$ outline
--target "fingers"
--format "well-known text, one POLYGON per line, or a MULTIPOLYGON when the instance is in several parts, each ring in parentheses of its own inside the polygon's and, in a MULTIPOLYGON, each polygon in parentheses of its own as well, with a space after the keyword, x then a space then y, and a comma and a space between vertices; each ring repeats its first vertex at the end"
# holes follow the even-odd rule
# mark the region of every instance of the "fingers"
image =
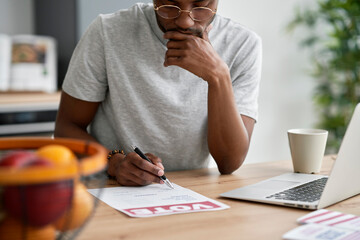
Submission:
POLYGON ((163 35, 164 39, 175 40, 180 41, 185 40, 190 36, 192 35, 189 35, 185 34, 175 31, 171 31, 167 32, 163 35))
POLYGON ((145 154, 152 162, 152 163, 156 165, 163 170, 164 170, 164 167, 162 163, 162 160, 158 157, 151 153, 147 153, 145 154))
POLYGON ((167 57, 166 59, 165 57, 164 66, 166 67, 170 66, 174 66, 175 64, 175 66, 184 67, 183 61, 184 62, 183 58, 179 57, 167 57))
POLYGON ((131 179, 117 179, 118 183, 123 186, 138 186, 142 184, 140 184, 135 182, 130 180, 131 179))
MULTIPOLYGON (((156 176, 162 176, 164 173, 163 169, 162 169, 155 165, 151 162, 151 163, 146 160, 141 158, 138 154, 134 153, 131 153, 127 155, 131 158, 131 163, 135 166, 141 170, 151 173, 156 176)), ((152 160, 151 158, 150 160, 152 160)))
POLYGON ((165 67, 175 65, 190 71, 193 72, 189 68, 190 64, 197 64, 198 60, 195 59, 197 54, 200 58, 204 56, 203 50, 208 46, 205 44, 206 40, 192 35, 188 35, 177 32, 168 32, 163 36, 171 37, 167 44, 167 50, 165 54, 165 58, 164 65, 165 67))
POLYGON ((183 62, 186 61, 191 54, 191 52, 190 50, 182 49, 168 49, 165 55, 165 59, 164 64, 165 67, 172 65, 183 66, 183 62))
POLYGON ((169 40, 167 43, 167 48, 170 49, 179 49, 183 48, 183 42, 181 41, 177 41, 169 40))
POLYGON ((159 177, 164 175, 164 167, 162 166, 161 159, 152 154, 145 154, 154 163, 151 163, 146 160, 141 158, 138 154, 134 153, 129 153, 122 162, 121 162, 116 175, 117 181, 122 185, 130 186, 147 185, 153 183, 164 183, 159 177))
POLYGON ((183 57, 187 55, 186 50, 174 49, 168 49, 168 50, 165 55, 165 59, 171 57, 183 57))
POLYGON ((126 163, 128 164, 123 164, 119 170, 117 177, 118 182, 123 185, 148 185, 152 183, 161 183, 161 179, 158 176, 148 172, 140 169, 130 162, 126 163))
POLYGON ((181 50, 185 48, 184 47, 183 41, 174 41, 170 40, 169 42, 168 40, 167 46, 168 50, 166 51, 164 65, 166 67, 171 65, 175 65, 175 62, 178 62, 179 58, 184 57, 185 53, 183 52, 187 50, 181 50))
MULTIPOLYGON (((198 47, 201 45, 199 45, 204 39, 199 38, 195 36, 189 35, 185 35, 185 38, 180 40, 170 39, 169 40, 167 44, 167 48, 170 49, 189 49, 198 47)), ((184 35, 183 33, 182 35, 184 35)))
POLYGON ((132 181, 137 183, 139 185, 148 185, 152 183, 161 183, 161 179, 157 176, 145 171, 142 171, 138 169, 134 169, 130 174, 131 174, 128 179, 132 181))

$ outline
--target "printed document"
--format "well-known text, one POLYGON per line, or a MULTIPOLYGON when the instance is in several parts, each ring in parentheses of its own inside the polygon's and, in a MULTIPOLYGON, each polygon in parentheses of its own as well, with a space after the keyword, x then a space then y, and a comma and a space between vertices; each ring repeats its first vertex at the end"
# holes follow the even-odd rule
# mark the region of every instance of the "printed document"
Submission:
POLYGON ((283 239, 292 240, 300 240, 304 239, 309 240, 355 240, 360 239, 360 217, 355 215, 342 213, 340 212, 323 209, 321 209, 314 212, 312 212, 298 219, 297 218, 297 222, 303 225, 292 230, 283 235, 283 239))
POLYGON ((185 213, 208 211, 221 210, 229 208, 227 205, 209 198, 190 190, 174 184, 174 189, 170 189, 164 184, 151 184, 151 185, 139 187, 119 187, 96 189, 88 189, 89 193, 98 198, 110 206, 132 217, 150 217, 174 214, 185 213))

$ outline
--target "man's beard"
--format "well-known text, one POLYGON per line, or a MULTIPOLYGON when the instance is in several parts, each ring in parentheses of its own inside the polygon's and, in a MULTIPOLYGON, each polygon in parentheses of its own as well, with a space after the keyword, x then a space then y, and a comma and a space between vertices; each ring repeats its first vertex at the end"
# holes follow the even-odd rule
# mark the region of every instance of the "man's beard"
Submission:
POLYGON ((202 37, 203 35, 204 29, 194 28, 183 29, 179 28, 173 28, 175 29, 170 29, 166 31, 176 31, 184 34, 193 35, 198 37, 202 37))

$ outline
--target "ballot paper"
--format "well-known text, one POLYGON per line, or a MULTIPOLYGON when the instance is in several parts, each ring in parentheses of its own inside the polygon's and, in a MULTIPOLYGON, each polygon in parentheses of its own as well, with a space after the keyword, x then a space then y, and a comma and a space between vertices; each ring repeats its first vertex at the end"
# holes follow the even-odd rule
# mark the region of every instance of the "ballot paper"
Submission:
POLYGON ((309 213, 304 216, 297 219, 297 222, 303 225, 290 231, 283 235, 283 239, 292 240, 301 240, 299 239, 314 240, 360 240, 360 217, 355 215, 342 213, 340 212, 327 210, 325 209, 321 209, 314 212, 309 213))
POLYGON ((110 206, 132 217, 150 217, 174 214, 220 210, 230 208, 227 205, 209 198, 190 190, 174 184, 174 189, 171 189, 164 184, 151 184, 151 185, 139 187, 117 187, 97 189, 88 189, 89 193, 98 198, 110 206))
POLYGON ((360 232, 352 230, 335 227, 317 224, 307 224, 296 228, 290 231, 283 235, 283 239, 290 240, 360 240, 360 232))
POLYGON ((360 216, 353 215, 351 214, 347 214, 340 212, 336 211, 332 211, 324 209, 321 209, 314 212, 308 214, 298 219, 297 220, 298 223, 303 224, 311 223, 324 225, 347 229, 352 230, 360 231, 360 216))

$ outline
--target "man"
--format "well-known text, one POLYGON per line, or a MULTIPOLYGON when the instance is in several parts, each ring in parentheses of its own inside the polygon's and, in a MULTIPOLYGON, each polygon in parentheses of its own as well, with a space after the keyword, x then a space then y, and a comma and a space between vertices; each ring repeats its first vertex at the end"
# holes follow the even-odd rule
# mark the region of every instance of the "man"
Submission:
POLYGON ((231 173, 240 167, 246 157, 254 125, 257 118, 257 101, 260 77, 261 61, 261 41, 256 34, 236 23, 216 15, 218 0, 154 0, 152 4, 138 4, 129 9, 106 15, 101 15, 92 23, 75 50, 63 86, 63 91, 55 129, 55 137, 70 137, 98 141, 110 150, 123 148, 127 154, 110 154, 108 172, 112 176, 122 185, 145 185, 153 182, 162 183, 159 178, 165 171, 191 169, 207 167, 210 154, 216 162, 220 173, 225 174, 231 173), (130 145, 139 146, 154 164, 147 162, 131 150, 130 145))

